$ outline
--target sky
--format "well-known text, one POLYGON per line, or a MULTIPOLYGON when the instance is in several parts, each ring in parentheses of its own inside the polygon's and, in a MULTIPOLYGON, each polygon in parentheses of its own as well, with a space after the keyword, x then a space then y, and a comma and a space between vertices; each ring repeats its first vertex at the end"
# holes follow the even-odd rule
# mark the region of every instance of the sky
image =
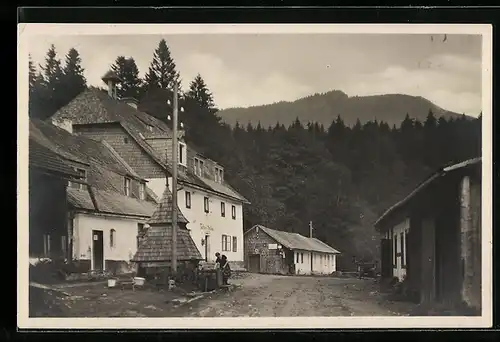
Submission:
POLYGON ((424 97, 445 109, 478 117, 481 111, 482 41, 480 35, 462 35, 424 34, 373 34, 310 33, 304 34, 191 34, 156 35, 92 35, 64 36, 42 35, 29 37, 29 52, 35 62, 43 64, 45 55, 50 45, 54 44, 61 60, 71 47, 77 48, 81 56, 86 78, 89 85, 104 86, 101 78, 118 56, 134 57, 142 77, 147 70, 160 39, 165 38, 182 79, 182 86, 184 90, 199 72, 213 94, 216 105, 220 108, 256 106, 280 101, 291 101, 308 95, 335 90, 340 90, 351 96, 398 93, 424 97))

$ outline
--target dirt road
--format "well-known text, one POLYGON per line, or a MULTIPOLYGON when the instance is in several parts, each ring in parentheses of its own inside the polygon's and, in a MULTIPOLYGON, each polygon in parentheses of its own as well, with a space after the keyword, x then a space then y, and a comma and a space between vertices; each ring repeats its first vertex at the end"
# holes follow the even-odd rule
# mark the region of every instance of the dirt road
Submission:
POLYGON ((239 286, 235 291, 216 295, 200 301, 191 306, 187 305, 171 312, 169 316, 214 317, 227 317, 256 316, 260 317, 307 316, 391 316, 400 315, 401 307, 396 308, 382 299, 373 280, 353 279, 346 279, 327 277, 279 276, 275 275, 249 274, 241 279, 233 279, 232 283, 239 286))

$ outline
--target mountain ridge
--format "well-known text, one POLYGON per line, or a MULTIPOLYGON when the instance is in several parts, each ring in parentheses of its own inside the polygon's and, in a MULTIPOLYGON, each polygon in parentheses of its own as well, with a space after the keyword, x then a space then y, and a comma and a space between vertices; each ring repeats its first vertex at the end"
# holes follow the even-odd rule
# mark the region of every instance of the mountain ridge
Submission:
POLYGON ((280 101, 275 103, 245 107, 236 107, 220 110, 217 114, 229 125, 234 126, 237 122, 241 125, 251 124, 256 126, 259 122, 264 127, 274 126, 278 122, 285 125, 290 125, 297 117, 302 122, 317 122, 327 127, 339 116, 343 119, 346 125, 353 126, 358 118, 362 124, 372 120, 383 121, 391 125, 399 126, 407 114, 412 118, 423 122, 430 109, 436 117, 455 118, 462 116, 461 114, 441 108, 424 97, 397 93, 365 96, 350 96, 339 90, 333 90, 323 93, 317 93, 291 101, 280 101))

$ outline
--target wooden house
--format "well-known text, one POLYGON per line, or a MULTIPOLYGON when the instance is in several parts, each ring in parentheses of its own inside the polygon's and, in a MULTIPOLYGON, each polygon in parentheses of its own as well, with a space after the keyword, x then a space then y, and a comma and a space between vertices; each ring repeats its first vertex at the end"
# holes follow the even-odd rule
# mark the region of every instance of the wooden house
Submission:
POLYGON ((274 230, 260 225, 256 225, 246 232, 244 238, 244 246, 246 267, 248 271, 259 273, 286 274, 320 274, 327 275, 336 271, 336 257, 340 252, 321 241, 315 238, 306 237, 297 233, 274 230))
POLYGON ((421 304, 441 303, 451 307, 459 306, 465 303, 468 307, 480 310, 481 304, 481 158, 476 158, 454 165, 444 167, 423 182, 405 198, 390 208, 376 221, 375 226, 382 236, 381 247, 381 271, 384 278, 396 277, 407 284, 409 291, 415 294, 421 304))

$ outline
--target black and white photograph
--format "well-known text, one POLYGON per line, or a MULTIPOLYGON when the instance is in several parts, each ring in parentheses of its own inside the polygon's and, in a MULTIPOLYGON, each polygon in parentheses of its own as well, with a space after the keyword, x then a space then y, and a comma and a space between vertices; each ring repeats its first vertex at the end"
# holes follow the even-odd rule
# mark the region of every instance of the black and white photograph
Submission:
POLYGON ((18 326, 29 328, 246 328, 483 327, 492 325, 492 221, 491 184, 492 151, 491 27, 487 25, 211 25, 19 24, 18 39, 18 326))

